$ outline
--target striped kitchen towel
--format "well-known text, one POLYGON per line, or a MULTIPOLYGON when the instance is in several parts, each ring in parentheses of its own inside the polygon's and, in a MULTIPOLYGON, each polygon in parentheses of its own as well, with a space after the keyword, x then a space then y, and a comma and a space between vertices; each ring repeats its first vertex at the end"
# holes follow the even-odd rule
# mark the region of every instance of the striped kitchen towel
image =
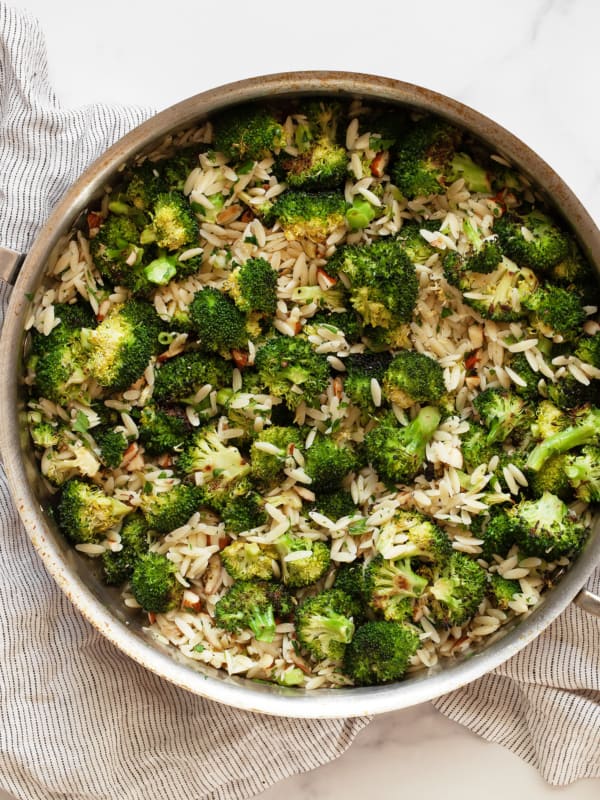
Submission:
MULTIPOLYGON (((32 547, 9 496, 4 473, 0 472, 0 788, 23 800, 61 798, 140 800, 169 800, 179 796, 195 800, 247 798, 290 775, 313 769, 342 754, 369 720, 303 721, 254 715, 218 705, 174 687, 125 657, 82 618, 46 572, 32 547)), ((148 109, 93 105, 72 112, 61 109, 48 82, 45 46, 37 21, 0 3, 0 245, 25 252, 54 205, 83 170, 113 142, 153 113, 148 109)), ((0 290, 0 314, 4 313, 10 290, 4 283, 0 290)))

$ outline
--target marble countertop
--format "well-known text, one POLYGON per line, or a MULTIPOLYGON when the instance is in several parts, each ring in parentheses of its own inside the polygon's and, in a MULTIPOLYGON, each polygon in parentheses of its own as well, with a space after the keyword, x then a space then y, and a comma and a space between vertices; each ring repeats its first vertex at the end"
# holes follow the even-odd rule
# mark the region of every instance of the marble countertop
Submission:
MULTIPOLYGON (((568 183, 593 217, 600 222, 600 162, 597 145, 600 107, 589 91, 598 74, 597 32, 600 28, 600 5, 590 0, 509 0, 496 4, 465 0, 453 4, 435 0, 423 4, 382 1, 372 6, 349 0, 342 4, 304 0, 299 14, 279 3, 278 15, 267 13, 270 3, 193 4, 188 0, 169 0, 167 7, 157 0, 105 0, 100 4, 76 3, 70 0, 12 0, 12 5, 29 10, 39 18, 47 39, 51 77, 61 104, 72 107, 99 101, 145 106, 159 110, 200 91, 247 76, 298 69, 340 69, 379 74, 423 85, 458 99, 498 121, 539 153, 568 183)), ((289 779, 264 792, 261 800, 274 800, 284 792, 287 799, 355 800, 372 792, 375 773, 380 800, 418 793, 423 796, 467 799, 508 794, 543 800, 559 794, 567 800, 598 798, 598 781, 583 781, 558 791, 547 786, 535 771, 500 746, 489 744, 437 713, 429 704, 377 717, 342 758, 316 771, 289 779)))

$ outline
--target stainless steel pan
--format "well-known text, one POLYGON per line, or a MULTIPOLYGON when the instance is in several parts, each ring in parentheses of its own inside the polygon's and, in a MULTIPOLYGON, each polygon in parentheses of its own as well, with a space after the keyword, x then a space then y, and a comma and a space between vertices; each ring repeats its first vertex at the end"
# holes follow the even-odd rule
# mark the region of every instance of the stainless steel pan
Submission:
POLYGON ((50 574, 89 621, 126 654, 163 677, 195 693, 239 708, 292 717, 337 717, 381 713, 426 701, 470 682, 514 655, 543 631, 571 602, 600 617, 600 598, 581 588, 600 561, 600 519, 577 562, 529 617, 504 628, 474 655, 396 684, 377 687, 308 691, 259 684, 186 662, 180 656, 148 640, 137 617, 122 606, 117 591, 103 586, 88 558, 79 555, 69 547, 43 509, 46 499, 23 420, 24 397, 20 384, 24 340, 23 327, 29 304, 26 296, 40 285, 49 259, 89 204, 113 181, 119 168, 138 154, 157 145, 166 134, 188 128, 228 106, 242 102, 314 94, 363 97, 437 113, 473 133, 526 174, 543 190, 549 203, 567 220, 600 276, 600 232, 573 193, 546 163, 505 129, 475 111, 451 99, 413 85, 375 76, 334 72, 305 72, 272 75, 230 84, 190 98, 153 117, 115 144, 82 175, 55 209, 23 263, 21 254, 0 250, 0 276, 12 282, 18 272, 0 343, 0 368, 3 379, 0 386, 0 445, 10 488, 26 530, 50 574))

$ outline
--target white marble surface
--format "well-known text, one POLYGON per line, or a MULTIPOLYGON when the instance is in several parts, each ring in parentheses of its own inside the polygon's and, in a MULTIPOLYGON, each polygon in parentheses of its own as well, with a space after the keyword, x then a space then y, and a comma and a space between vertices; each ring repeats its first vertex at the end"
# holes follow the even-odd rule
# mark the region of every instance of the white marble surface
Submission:
MULTIPOLYGON (((600 161, 597 144, 600 116, 595 87, 600 64, 597 36, 600 29, 600 4, 593 0, 505 0, 501 3, 470 0, 451 3, 433 0, 423 3, 394 1, 329 3, 322 0, 306 0, 302 3, 238 2, 205 3, 200 0, 103 0, 102 4, 67 0, 12 0, 12 4, 31 11, 40 19, 47 38, 51 76, 63 105, 74 106, 97 101, 129 103, 161 109, 196 92, 251 75, 295 69, 344 69, 374 73, 413 82, 455 97, 498 121, 528 143, 566 180, 596 220, 600 222, 600 161)), ((558 791, 547 786, 532 769, 500 746, 488 744, 425 705, 377 718, 342 758, 310 774, 295 777, 263 793, 262 800, 272 800, 284 793, 287 799, 354 800, 375 792, 381 800, 403 796, 462 798, 513 796, 545 800, 558 795, 566 800, 586 800, 599 797, 599 781, 584 781, 558 791)))

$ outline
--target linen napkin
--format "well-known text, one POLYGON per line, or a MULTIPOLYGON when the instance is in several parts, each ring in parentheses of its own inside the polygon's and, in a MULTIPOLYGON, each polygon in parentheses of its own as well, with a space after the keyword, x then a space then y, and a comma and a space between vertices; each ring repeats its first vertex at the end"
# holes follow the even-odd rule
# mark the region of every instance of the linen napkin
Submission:
MULTIPOLYGON (((180 689, 154 675, 123 655, 82 618, 48 575, 25 533, 9 495, 4 474, 0 471, 0 787, 24 800, 78 799, 167 800, 180 796, 194 800, 233 800, 250 797, 285 777, 315 768, 341 755, 369 720, 296 720, 255 715, 213 703, 180 689)), ((37 20, 0 2, 0 244, 24 253, 53 206, 84 168, 112 143, 153 113, 148 109, 96 105, 73 111, 61 109, 48 82, 45 45, 37 20)), ((0 323, 9 297, 10 286, 0 285, 0 323)))

